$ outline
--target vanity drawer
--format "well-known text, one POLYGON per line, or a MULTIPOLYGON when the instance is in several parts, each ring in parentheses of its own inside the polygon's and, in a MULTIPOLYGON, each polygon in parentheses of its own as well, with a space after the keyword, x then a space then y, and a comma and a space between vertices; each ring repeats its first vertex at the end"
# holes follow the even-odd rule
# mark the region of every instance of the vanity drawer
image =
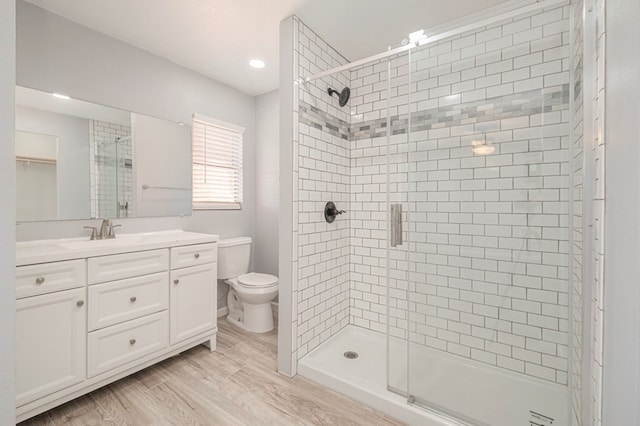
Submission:
POLYGON ((217 262, 217 243, 208 243, 206 244, 200 244, 185 246, 171 248, 171 269, 188 267, 217 262))
POLYGON ((89 258, 88 261, 88 285, 145 275, 168 270, 168 249, 160 249, 158 250, 144 251, 89 258))
POLYGON ((169 292, 168 281, 168 272, 154 274, 90 286, 88 290, 88 330, 92 331, 164 310, 168 309, 168 296, 169 292))
POLYGON ((84 259, 80 260, 74 260, 22 266, 16 267, 16 298, 21 298, 81 287, 86 284, 86 264, 84 259))
POLYGON ((92 377, 146 356, 168 347, 168 316, 167 311, 158 313, 92 332, 88 334, 88 376, 92 377))

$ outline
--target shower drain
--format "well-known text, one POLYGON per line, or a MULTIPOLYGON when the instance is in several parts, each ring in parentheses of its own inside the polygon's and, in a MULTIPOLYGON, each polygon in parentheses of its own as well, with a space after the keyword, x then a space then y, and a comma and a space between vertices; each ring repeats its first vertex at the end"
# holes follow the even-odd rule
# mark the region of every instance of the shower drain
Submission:
POLYGON ((347 351, 343 354, 345 358, 350 359, 354 359, 358 358, 358 353, 354 351, 347 351))

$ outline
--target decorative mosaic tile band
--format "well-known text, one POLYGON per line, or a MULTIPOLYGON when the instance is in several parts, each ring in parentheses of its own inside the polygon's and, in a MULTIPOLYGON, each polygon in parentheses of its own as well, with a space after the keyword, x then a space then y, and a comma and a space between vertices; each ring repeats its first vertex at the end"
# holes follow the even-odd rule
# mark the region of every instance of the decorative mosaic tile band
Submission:
MULTIPOLYGON (((434 128, 451 127, 469 124, 474 124, 568 109, 569 105, 570 90, 569 85, 565 84, 554 90, 549 89, 529 91, 511 95, 425 110, 412 113, 411 120, 411 132, 430 130, 434 128)), ((383 118, 361 123, 351 129, 349 124, 300 100, 300 122, 343 139, 353 141, 372 138, 385 137, 387 133, 387 119, 383 118)), ((391 135, 406 134, 409 120, 407 114, 391 116, 391 135)))
POLYGON ((299 111, 300 122, 314 128, 345 140, 350 140, 350 132, 349 123, 331 115, 311 105, 304 101, 300 100, 299 111))
MULTIPOLYGON (((565 84, 554 90, 534 90, 511 95, 442 107, 412 113, 411 120, 411 131, 416 132, 445 127, 453 127, 462 125, 479 123, 537 114, 566 109, 569 107, 569 85, 565 84)), ((350 141, 387 136, 387 119, 383 118, 362 123, 350 129, 350 141)), ((391 117, 391 135, 403 134, 407 132, 408 119, 407 114, 391 117)))

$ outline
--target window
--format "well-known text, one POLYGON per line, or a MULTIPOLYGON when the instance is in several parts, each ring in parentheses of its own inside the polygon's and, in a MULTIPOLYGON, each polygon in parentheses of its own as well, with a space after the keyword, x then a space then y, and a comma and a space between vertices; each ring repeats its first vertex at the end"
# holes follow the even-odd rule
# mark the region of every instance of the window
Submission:
POLYGON ((243 193, 243 128, 232 124, 226 123, 194 113, 193 121, 193 209, 241 209, 243 193))

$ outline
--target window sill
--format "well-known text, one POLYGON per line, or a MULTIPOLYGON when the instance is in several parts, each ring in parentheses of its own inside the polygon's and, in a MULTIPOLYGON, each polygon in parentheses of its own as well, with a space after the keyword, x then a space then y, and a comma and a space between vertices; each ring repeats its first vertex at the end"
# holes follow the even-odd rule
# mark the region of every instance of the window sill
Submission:
POLYGON ((198 205, 194 205, 193 208, 194 211, 221 210, 242 210, 242 203, 209 203, 211 204, 198 205))

